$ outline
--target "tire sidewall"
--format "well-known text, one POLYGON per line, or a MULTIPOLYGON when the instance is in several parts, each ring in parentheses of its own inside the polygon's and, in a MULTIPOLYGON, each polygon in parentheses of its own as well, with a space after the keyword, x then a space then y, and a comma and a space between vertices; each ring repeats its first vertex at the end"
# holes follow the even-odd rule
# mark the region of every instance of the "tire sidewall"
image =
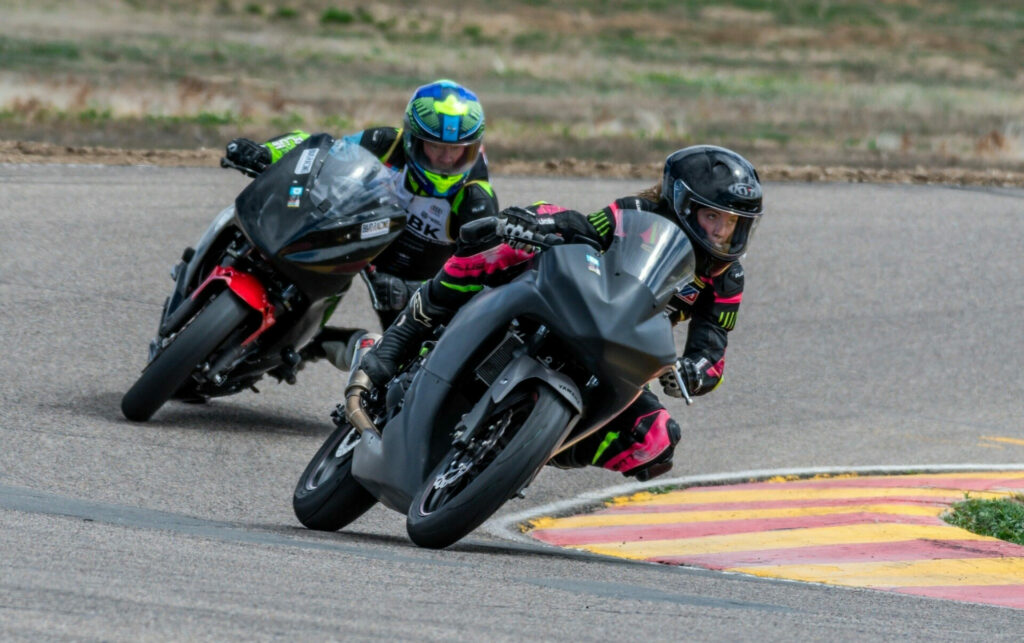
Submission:
POLYGON ((225 290, 209 301, 175 337, 170 344, 148 364, 141 375, 122 399, 122 411, 129 420, 146 421, 178 390, 187 382, 192 371, 210 355, 251 314, 252 309, 229 291, 225 290))
POLYGON ((356 519, 378 501, 351 475, 352 457, 355 447, 346 454, 345 459, 331 476, 312 490, 307 487, 307 481, 318 469, 320 465, 350 432, 354 430, 351 426, 343 426, 335 429, 321 446, 305 468, 298 481, 293 493, 293 509, 299 522, 311 529, 325 531, 335 531, 356 519))
POLYGON ((481 524, 503 505, 507 500, 532 478, 549 457, 571 416, 571 412, 562 398, 541 383, 537 388, 539 398, 533 409, 507 447, 473 480, 453 500, 425 517, 419 512, 423 499, 437 477, 448 464, 448 453, 431 472, 412 500, 407 515, 407 529, 411 538, 420 546, 435 548, 445 547, 467 534, 481 524))

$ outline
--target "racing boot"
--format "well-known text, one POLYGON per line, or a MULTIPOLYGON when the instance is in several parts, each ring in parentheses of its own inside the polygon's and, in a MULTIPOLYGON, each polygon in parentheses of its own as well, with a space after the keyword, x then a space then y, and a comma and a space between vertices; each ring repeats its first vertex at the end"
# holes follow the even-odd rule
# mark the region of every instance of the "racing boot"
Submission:
POLYGON ((333 364, 342 370, 349 370, 338 365, 345 363, 345 350, 354 339, 367 333, 365 329, 355 328, 340 328, 329 326, 324 326, 317 333, 298 353, 304 362, 313 362, 323 359, 327 359, 333 364))
POLYGON ((375 344, 381 338, 380 334, 358 329, 345 341, 325 341, 322 345, 326 358, 338 369, 344 371, 354 371, 365 354, 370 351, 375 344))
POLYGON ((413 356, 423 342, 430 337, 437 327, 448 322, 454 314, 454 310, 430 302, 429 293, 429 282, 422 286, 413 294, 405 308, 394 323, 386 329, 382 337, 361 359, 359 367, 369 378, 375 387, 382 387, 396 375, 399 367, 413 356))

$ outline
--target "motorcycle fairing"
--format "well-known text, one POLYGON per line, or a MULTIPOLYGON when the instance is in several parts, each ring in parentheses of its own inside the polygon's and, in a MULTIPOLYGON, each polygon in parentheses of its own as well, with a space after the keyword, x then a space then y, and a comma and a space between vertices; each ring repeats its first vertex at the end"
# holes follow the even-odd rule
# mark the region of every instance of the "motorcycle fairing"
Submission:
MULTIPOLYGON (((600 274, 582 268, 591 249, 577 244, 553 247, 538 257, 537 270, 527 272, 505 286, 480 293, 459 310, 413 379, 401 410, 382 430, 382 438, 365 431, 353 456, 352 474, 388 507, 404 512, 450 440, 447 432, 458 420, 447 407, 453 386, 465 369, 477 366, 471 359, 499 331, 503 333, 512 319, 526 317, 542 322, 568 346, 600 381, 581 424, 573 428, 572 442, 582 438, 620 413, 639 395, 644 385, 676 360, 671 324, 650 292, 636 277, 614 270, 614 261, 606 263, 600 274)), ((525 370, 513 359, 497 381, 520 369, 517 382, 540 377, 579 410, 582 398, 574 382, 549 368, 544 376, 525 370)), ((486 398, 493 400, 512 389, 498 387, 486 398)))
POLYGON ((407 216, 388 184, 389 171, 368 151, 356 144, 340 139, 336 141, 327 134, 317 134, 307 139, 266 170, 239 194, 236 203, 238 226, 274 267, 295 283, 310 299, 328 296, 340 290, 403 231, 407 216))

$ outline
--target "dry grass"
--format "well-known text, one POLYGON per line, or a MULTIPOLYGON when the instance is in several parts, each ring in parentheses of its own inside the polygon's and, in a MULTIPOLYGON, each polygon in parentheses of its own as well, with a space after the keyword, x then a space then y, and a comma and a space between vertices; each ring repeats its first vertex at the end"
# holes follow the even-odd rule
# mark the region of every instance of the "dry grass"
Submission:
POLYGON ((238 132, 260 138, 294 127, 343 133, 378 124, 396 124, 413 86, 444 75, 462 81, 480 94, 488 115, 488 151, 495 163, 575 158, 595 162, 651 164, 685 143, 712 142, 736 147, 761 164, 822 165, 888 169, 925 167, 1024 170, 1024 38, 1024 9, 1007 0, 979 4, 946 0, 918 2, 695 1, 614 2, 597 0, 488 2, 469 0, 442 10, 416 2, 299 2, 99 0, 91 3, 0 1, 0 139, 137 148, 216 148, 238 132))

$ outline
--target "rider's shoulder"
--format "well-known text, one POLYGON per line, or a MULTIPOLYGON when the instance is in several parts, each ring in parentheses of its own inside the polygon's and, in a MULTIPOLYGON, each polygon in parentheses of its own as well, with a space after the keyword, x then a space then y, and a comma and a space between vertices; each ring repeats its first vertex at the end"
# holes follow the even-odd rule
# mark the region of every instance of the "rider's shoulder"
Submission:
POLYGON ((727 269, 721 274, 714 278, 714 287, 716 292, 722 296, 733 296, 743 292, 744 284, 744 268, 740 262, 736 261, 727 269))
POLYGON ((393 127, 372 127, 345 138, 350 140, 354 139, 363 147, 386 163, 390 161, 395 152, 403 148, 397 144, 402 129, 393 127))

